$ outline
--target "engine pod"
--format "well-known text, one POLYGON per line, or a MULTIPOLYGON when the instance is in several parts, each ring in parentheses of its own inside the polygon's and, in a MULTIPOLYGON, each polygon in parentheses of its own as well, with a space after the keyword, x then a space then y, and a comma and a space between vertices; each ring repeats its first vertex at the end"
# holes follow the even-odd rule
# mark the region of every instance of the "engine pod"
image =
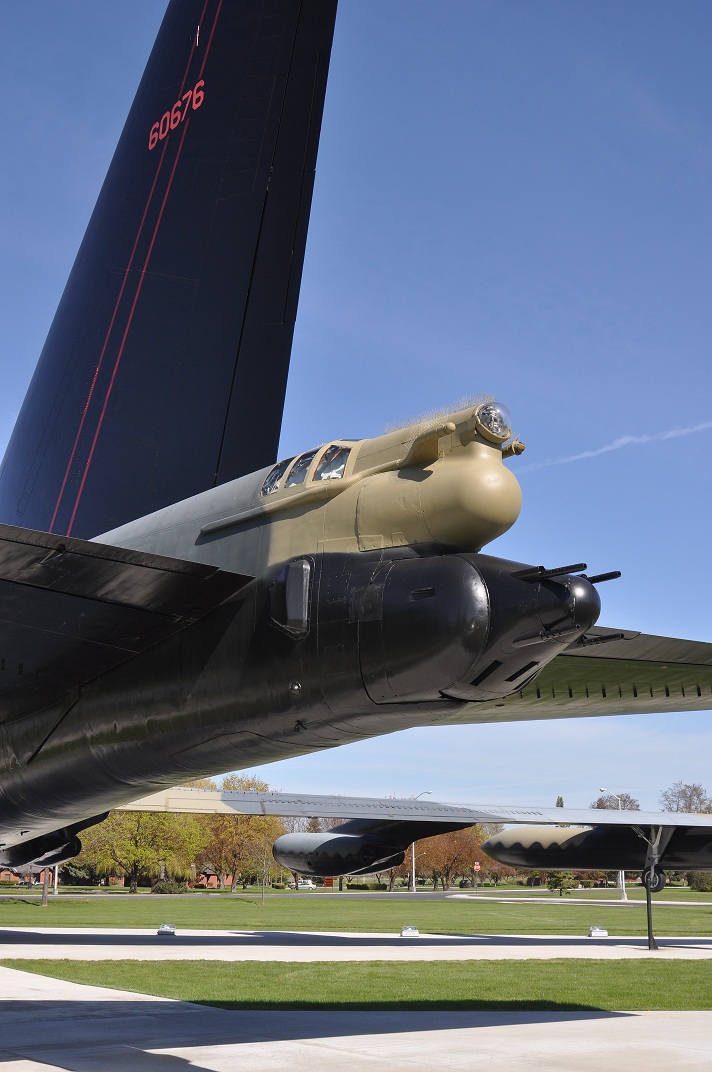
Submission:
MULTIPOLYGON (((647 844, 632 827, 598 825, 593 827, 521 826, 503 831, 491 837, 483 846, 484 851, 499 862, 515 867, 552 870, 641 870, 646 866, 647 844)), ((707 870, 712 868, 712 828, 682 827, 674 830, 660 861, 660 866, 673 870, 707 870)))
POLYGON ((273 856, 279 864, 294 872, 322 877, 374 872, 397 866, 404 860, 404 848, 371 836, 325 832, 286 834, 277 839, 273 847, 273 856))

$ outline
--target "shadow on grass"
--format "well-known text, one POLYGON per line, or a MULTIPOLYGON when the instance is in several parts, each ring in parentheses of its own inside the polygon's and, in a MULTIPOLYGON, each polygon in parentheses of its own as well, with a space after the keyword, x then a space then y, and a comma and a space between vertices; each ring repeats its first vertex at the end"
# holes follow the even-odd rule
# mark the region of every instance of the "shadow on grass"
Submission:
POLYGON ((286 1011, 327 1012, 405 1013, 412 1012, 445 1013, 528 1013, 536 1012, 589 1014, 613 1016, 627 1015, 597 1006, 576 1003, 541 1000, 481 1000, 473 999, 451 1000, 408 1000, 335 1002, 312 1000, 286 1001, 282 999, 278 1002, 242 1000, 225 1001, 221 1000, 193 999, 191 1004, 234 1011, 264 1011, 277 1012, 286 1011))

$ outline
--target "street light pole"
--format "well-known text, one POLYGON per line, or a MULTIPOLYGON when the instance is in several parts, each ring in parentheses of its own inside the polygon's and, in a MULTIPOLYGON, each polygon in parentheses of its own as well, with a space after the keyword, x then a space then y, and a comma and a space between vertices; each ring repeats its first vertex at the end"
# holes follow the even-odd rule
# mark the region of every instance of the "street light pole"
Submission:
MULTIPOLYGON (((410 892, 414 893, 416 892, 415 869, 415 839, 411 845, 411 863, 410 886, 410 892)), ((432 795, 432 791, 421 791, 420 793, 409 799, 416 800, 424 795, 432 795)))
MULTIPOLYGON (((625 874, 624 870, 620 870, 618 874, 619 885, 621 890, 621 900, 626 901, 628 900, 625 885, 625 874)), ((622 800, 618 795, 602 787, 598 790, 602 793, 607 793, 618 801, 618 809, 622 811, 622 800)))

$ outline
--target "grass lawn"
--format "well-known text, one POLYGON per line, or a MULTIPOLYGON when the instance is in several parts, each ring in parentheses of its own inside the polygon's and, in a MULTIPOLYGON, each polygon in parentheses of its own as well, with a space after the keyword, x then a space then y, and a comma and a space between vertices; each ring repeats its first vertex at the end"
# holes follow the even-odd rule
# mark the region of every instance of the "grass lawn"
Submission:
POLYGON ((606 961, 565 959, 548 961, 431 962, 279 963, 192 961, 146 962, 135 961, 89 962, 70 960, 2 960, 3 965, 65 980, 172 998, 229 1009, 392 1010, 626 1010, 703 1010, 712 1008, 712 978, 708 961, 606 961))
MULTIPOLYGON (((433 933, 532 934, 584 935, 592 924, 605 927, 611 935, 646 935, 645 907, 643 901, 595 905, 578 905, 566 898, 533 898, 505 904, 484 898, 461 900, 428 900, 415 895, 412 899, 366 898, 328 893, 268 897, 263 907, 257 894, 251 897, 197 896, 129 897, 92 899, 50 898, 47 908, 41 908, 38 898, 0 898, 0 927, 119 927, 155 929, 161 922, 171 922, 180 928, 220 929, 389 932, 398 934, 403 924, 416 925, 421 931, 433 933)), ((654 903, 655 933, 661 936, 712 936, 712 905, 692 901, 680 907, 668 903, 664 895, 654 903)))

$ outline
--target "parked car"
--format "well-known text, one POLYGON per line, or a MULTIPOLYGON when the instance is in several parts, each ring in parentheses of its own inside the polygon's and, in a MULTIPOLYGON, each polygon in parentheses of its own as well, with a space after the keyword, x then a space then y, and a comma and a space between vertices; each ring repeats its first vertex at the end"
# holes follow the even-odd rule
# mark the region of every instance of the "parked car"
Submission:
POLYGON ((312 891, 317 888, 316 884, 310 879, 300 879, 297 885, 293 882, 289 882, 289 888, 299 891, 312 891))

